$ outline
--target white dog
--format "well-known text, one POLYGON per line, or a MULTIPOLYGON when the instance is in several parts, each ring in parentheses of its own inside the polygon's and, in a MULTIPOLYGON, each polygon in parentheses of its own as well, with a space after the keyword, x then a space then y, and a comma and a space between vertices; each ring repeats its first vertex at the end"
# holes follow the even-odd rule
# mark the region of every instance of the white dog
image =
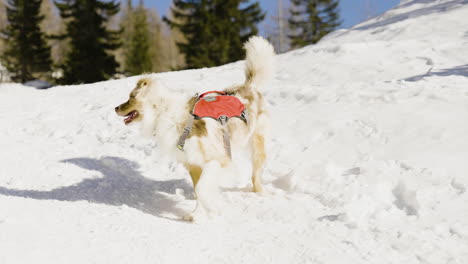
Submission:
POLYGON ((253 192, 262 192, 261 176, 266 158, 265 147, 265 135, 269 118, 261 91, 262 87, 274 75, 274 50, 270 43, 260 37, 253 37, 243 46, 246 50, 245 77, 245 84, 229 87, 222 91, 237 98, 243 103, 248 114, 247 121, 240 118, 231 118, 224 124, 213 118, 202 118, 193 120, 193 124, 190 125, 192 111, 195 105, 200 99, 195 97, 188 98, 172 92, 165 88, 154 79, 150 78, 141 78, 131 93, 128 101, 115 108, 118 115, 125 116, 125 123, 142 122, 142 133, 154 137, 163 151, 171 154, 187 168, 192 179, 197 200, 197 204, 194 212, 184 217, 184 220, 192 221, 203 214, 210 213, 214 210, 208 202, 209 184, 216 175, 223 174, 223 170, 231 165, 230 148, 227 152, 225 136, 229 134, 228 140, 234 153, 247 149, 251 154, 253 192), (191 130, 183 140, 183 150, 177 148, 177 143, 188 123, 191 130))

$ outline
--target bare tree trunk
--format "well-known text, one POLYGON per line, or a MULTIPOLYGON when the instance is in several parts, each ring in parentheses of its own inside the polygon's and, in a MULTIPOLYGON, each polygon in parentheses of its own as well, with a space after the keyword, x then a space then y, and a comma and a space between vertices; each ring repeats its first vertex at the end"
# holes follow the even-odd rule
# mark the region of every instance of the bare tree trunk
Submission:
POLYGON ((282 0, 278 0, 278 17, 279 35, 279 51, 277 52, 281 53, 285 51, 285 37, 284 22, 283 9, 282 0))
POLYGON ((268 18, 269 22, 264 26, 264 30, 266 33, 267 37, 273 45, 278 53, 283 53, 289 50, 289 41, 287 36, 289 29, 287 26, 287 19, 288 10, 285 6, 283 0, 277 0, 277 12, 276 16, 272 16, 268 18))
POLYGON ((365 0, 364 8, 361 12, 361 17, 362 17, 361 21, 364 21, 373 17, 377 15, 377 10, 375 2, 375 0, 365 0))
MULTIPOLYGON (((43 0, 41 7, 41 14, 45 16, 44 20, 42 21, 41 26, 42 31, 46 33, 46 35, 59 35, 65 33, 65 26, 64 22, 60 16, 59 17, 59 12, 51 0, 43 0)), ((66 40, 51 39, 47 41, 51 47, 51 53, 52 59, 55 64, 59 64, 63 63, 68 44, 66 40)))

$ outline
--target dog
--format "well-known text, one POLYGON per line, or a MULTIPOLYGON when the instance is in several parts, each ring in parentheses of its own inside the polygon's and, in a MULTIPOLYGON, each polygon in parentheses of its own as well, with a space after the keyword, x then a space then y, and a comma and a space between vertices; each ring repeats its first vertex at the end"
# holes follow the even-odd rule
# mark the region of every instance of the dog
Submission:
MULTIPOLYGON (((116 107, 115 110, 118 115, 124 117, 124 124, 141 123, 142 134, 154 137, 162 151, 168 153, 185 166, 191 177, 197 201, 195 211, 182 218, 187 221, 193 221, 200 217, 217 211, 210 203, 210 185, 213 180, 231 165, 231 158, 226 151, 223 139, 223 128, 221 123, 217 120, 209 118, 195 119, 182 151, 176 147, 177 141, 183 130, 197 101, 196 97, 181 96, 179 92, 171 92, 154 78, 148 77, 143 77, 137 83, 136 87, 131 91, 128 101, 116 107)), ((226 124, 233 153, 249 151, 252 165, 252 183, 254 192, 262 192, 262 174, 267 155, 265 148, 266 135, 268 131, 269 117, 261 90, 268 81, 273 78, 275 65, 275 53, 271 44, 262 37, 253 36, 243 45, 246 51, 245 72, 245 80, 243 84, 228 87, 223 90, 226 94, 235 96, 243 103, 248 113, 248 123, 238 118, 230 118, 226 124)))

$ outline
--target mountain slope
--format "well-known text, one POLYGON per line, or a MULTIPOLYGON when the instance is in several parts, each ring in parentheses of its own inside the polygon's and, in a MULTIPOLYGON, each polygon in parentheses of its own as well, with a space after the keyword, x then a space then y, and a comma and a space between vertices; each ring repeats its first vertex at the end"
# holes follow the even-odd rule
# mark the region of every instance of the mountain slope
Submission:
MULTIPOLYGON (((138 77, 86 85, 57 87, 47 90, 36 90, 16 84, 1 84, 0 129, 0 263, 374 263, 466 263, 468 259, 468 174, 468 123, 468 51, 466 47, 468 40, 468 1, 405 1, 384 14, 352 28, 335 32, 318 44, 278 56, 277 78, 264 90, 274 119, 265 178, 265 195, 250 193, 247 169, 238 173, 234 181, 227 181, 221 188, 223 209, 222 216, 201 224, 190 224, 178 220, 194 207, 189 177, 181 166, 169 160, 158 150, 157 143, 140 137, 137 127, 126 127, 112 109, 126 99, 138 77)), ((243 81, 243 61, 215 68, 168 73, 155 75, 175 90, 198 92, 217 89, 243 81)))

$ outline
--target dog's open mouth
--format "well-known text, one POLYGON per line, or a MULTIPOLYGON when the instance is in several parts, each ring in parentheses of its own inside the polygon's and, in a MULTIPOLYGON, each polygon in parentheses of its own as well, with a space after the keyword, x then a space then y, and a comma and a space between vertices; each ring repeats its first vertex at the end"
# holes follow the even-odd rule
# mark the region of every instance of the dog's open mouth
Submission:
POLYGON ((124 120, 124 122, 126 125, 130 123, 137 117, 138 117, 139 113, 137 110, 133 110, 135 111, 130 112, 126 117, 124 120))

